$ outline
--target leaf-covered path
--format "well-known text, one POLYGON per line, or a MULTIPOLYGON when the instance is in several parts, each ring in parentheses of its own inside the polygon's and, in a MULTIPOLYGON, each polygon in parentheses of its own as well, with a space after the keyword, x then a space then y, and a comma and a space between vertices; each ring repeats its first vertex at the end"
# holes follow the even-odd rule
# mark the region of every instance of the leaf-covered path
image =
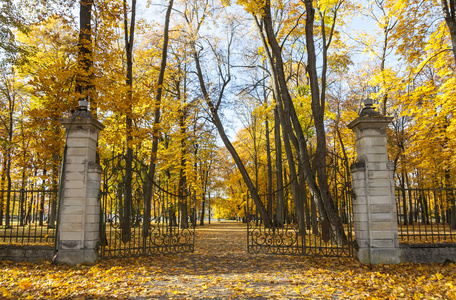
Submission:
POLYGON ((91 266, 80 266, 52 265, 48 262, 37 264, 0 261, 0 295, 5 299, 20 299, 24 298, 39 299, 215 299, 350 299, 456 299, 456 269, 454 265, 444 266, 440 264, 420 265, 412 264, 389 266, 378 266, 362 265, 354 259, 326 258, 314 258, 295 256, 250 255, 246 253, 246 230, 243 224, 231 222, 216 223, 197 228, 196 235, 195 253, 187 254, 165 255, 143 258, 101 261, 91 266))

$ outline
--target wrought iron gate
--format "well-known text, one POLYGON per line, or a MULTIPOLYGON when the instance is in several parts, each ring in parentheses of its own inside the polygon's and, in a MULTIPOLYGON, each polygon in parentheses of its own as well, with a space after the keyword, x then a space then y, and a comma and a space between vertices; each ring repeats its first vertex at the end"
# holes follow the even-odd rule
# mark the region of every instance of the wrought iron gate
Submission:
MULTIPOLYGON (((337 242, 329 224, 321 221, 318 210, 312 202, 311 198, 307 196, 303 204, 303 223, 300 231, 294 206, 286 190, 283 196, 283 207, 281 221, 278 221, 277 215, 280 213, 277 209, 277 203, 274 201, 268 201, 268 195, 261 195, 262 203, 267 207, 267 203, 272 203, 273 207, 269 212, 276 211, 272 216, 273 222, 273 226, 265 226, 260 217, 252 200, 247 197, 247 219, 248 253, 255 253, 286 254, 294 254, 310 256, 343 257, 350 257, 354 255, 353 242, 353 224, 351 200, 351 189, 345 187, 336 192, 337 198, 334 204, 343 224, 346 239, 343 243, 337 242)), ((277 199, 277 193, 272 194, 272 199, 277 199)))
POLYGON ((167 253, 194 252, 195 206, 195 199, 185 191, 177 192, 175 188, 170 193, 169 182, 158 184, 153 182, 152 191, 152 198, 149 203, 146 198, 146 188, 148 167, 135 157, 132 161, 131 176, 126 176, 126 155, 119 155, 103 162, 102 194, 102 219, 100 231, 101 240, 100 257, 105 258, 112 258, 142 256, 167 253), (131 177, 131 181, 127 182, 127 177, 131 177))

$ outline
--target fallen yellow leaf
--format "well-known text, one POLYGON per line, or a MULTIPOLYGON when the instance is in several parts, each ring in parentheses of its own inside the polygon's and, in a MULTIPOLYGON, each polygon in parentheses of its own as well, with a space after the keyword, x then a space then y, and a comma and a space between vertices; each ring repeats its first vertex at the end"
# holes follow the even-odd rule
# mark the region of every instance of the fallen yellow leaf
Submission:
POLYGON ((32 284, 29 280, 25 279, 26 280, 21 280, 19 283, 19 288, 22 289, 30 289, 32 288, 32 284))

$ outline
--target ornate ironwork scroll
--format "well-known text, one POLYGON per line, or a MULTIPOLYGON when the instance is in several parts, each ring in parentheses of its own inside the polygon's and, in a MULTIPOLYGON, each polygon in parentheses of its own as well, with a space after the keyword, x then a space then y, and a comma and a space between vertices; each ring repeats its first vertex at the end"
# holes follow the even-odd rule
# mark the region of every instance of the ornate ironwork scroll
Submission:
POLYGON ((150 235, 150 243, 152 246, 147 249, 147 254, 157 254, 172 253, 193 252, 194 248, 194 233, 193 229, 177 229, 173 232, 161 232, 159 227, 157 226, 152 228, 150 235))
POLYGON ((260 226, 256 226, 254 222, 249 222, 248 227, 248 253, 253 253, 287 254, 302 254, 302 237, 297 229, 298 228, 288 226, 286 227, 272 227, 268 228, 260 226))

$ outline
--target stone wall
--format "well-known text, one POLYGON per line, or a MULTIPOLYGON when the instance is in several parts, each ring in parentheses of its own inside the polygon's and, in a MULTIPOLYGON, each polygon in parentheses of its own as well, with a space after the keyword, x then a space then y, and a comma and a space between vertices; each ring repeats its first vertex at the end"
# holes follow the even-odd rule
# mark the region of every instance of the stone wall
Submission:
POLYGON ((399 255, 401 263, 440 263, 451 262, 456 263, 456 244, 411 244, 413 245, 400 244, 399 249, 399 255))
POLYGON ((24 245, 26 246, 8 245, 2 245, 0 248, 0 260, 5 260, 17 262, 27 261, 32 262, 39 262, 44 260, 47 261, 52 261, 54 254, 54 248, 50 246, 32 246, 24 245))

